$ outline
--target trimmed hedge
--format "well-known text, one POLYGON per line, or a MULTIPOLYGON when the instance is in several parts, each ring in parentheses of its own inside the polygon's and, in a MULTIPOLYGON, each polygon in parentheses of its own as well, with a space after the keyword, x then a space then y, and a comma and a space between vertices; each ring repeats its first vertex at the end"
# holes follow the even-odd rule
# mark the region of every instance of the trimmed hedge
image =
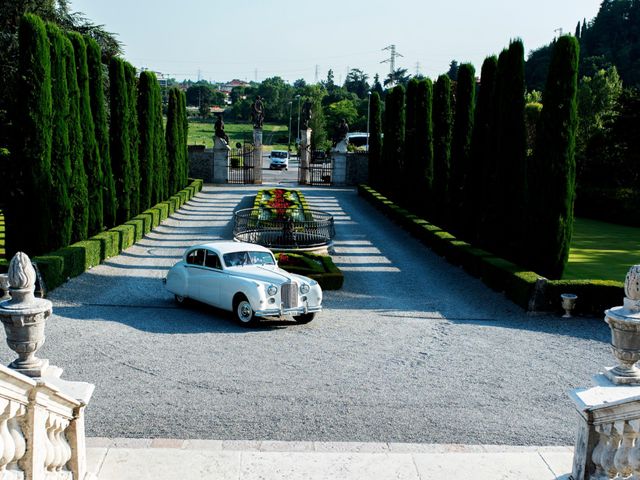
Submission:
POLYGON ((45 255, 33 258, 41 273, 48 291, 53 290, 71 278, 81 274, 111 257, 130 247, 157 226, 171 214, 202 189, 203 180, 191 180, 191 184, 168 201, 162 202, 149 209, 121 225, 100 233, 84 241, 78 242, 45 255))
POLYGON ((557 280, 551 281, 532 271, 528 271, 520 266, 460 240, 436 226, 400 207, 367 185, 358 185, 358 194, 371 203, 439 255, 444 257, 453 264, 462 266, 469 274, 479 278, 492 289, 503 292, 512 301, 527 311, 561 311, 560 298, 561 293, 573 293, 578 295, 575 314, 601 315, 605 309, 621 304, 624 294, 623 283, 615 281, 589 280, 557 280))
POLYGON ((304 252, 281 252, 274 254, 279 262, 280 258, 283 254, 304 264, 304 266, 296 265, 279 265, 282 269, 288 272, 308 277, 318 282, 323 290, 338 290, 343 287, 344 280, 344 276, 340 270, 333 262, 330 256, 324 255, 320 255, 304 252))

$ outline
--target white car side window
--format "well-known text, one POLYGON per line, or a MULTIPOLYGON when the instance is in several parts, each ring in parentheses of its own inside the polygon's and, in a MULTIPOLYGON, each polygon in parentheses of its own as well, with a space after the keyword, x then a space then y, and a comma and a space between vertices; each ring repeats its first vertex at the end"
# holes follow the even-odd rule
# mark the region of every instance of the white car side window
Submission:
POLYGON ((187 255, 187 264, 192 265, 198 265, 202 266, 204 263, 205 254, 205 250, 199 249, 198 249, 191 252, 187 255))
POLYGON ((221 263, 219 258, 218 255, 210 251, 207 251, 206 254, 205 262, 205 266, 211 268, 219 270, 221 270, 221 263))

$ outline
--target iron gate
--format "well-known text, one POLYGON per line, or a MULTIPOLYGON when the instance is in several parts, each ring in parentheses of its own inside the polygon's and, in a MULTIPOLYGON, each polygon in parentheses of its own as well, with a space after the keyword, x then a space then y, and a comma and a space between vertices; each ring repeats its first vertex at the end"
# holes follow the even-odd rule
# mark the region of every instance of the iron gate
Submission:
POLYGON ((314 186, 330 186, 332 179, 332 163, 330 158, 326 158, 321 160, 312 160, 308 167, 300 167, 299 170, 298 180, 300 184, 306 184, 314 186))
POLYGON ((237 148, 231 149, 229 156, 228 173, 227 183, 236 184, 250 184, 254 183, 255 176, 254 172, 253 151, 253 145, 245 145, 241 148, 237 148))

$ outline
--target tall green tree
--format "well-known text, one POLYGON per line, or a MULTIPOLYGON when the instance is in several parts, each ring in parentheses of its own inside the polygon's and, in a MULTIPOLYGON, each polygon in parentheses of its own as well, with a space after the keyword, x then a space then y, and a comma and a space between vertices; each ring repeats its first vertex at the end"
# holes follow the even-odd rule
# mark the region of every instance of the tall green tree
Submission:
POLYGON ((52 230, 50 234, 50 249, 53 250, 70 244, 72 232, 73 208, 69 188, 72 171, 70 158, 69 127, 70 108, 69 103, 69 93, 67 81, 67 64, 64 51, 66 39, 61 29, 52 23, 46 25, 50 46, 53 110, 51 170, 53 191, 50 199, 52 230))
POLYGON ((71 232, 71 243, 86 239, 88 235, 89 202, 87 177, 84 165, 84 149, 80 105, 81 97, 77 79, 77 73, 73 46, 69 38, 65 37, 63 41, 63 53, 65 62, 68 93, 69 116, 67 120, 68 126, 69 150, 69 160, 71 168, 71 174, 69 182, 69 196, 71 201, 73 216, 71 232))
POLYGON ((469 239, 471 233, 466 222, 466 211, 469 206, 466 201, 476 201, 467 196, 468 189, 470 189, 472 181, 471 176, 472 161, 471 154, 471 146, 474 121, 476 84, 475 79, 475 70, 473 65, 466 63, 459 66, 457 71, 456 100, 454 123, 453 128, 449 190, 451 211, 450 209, 452 231, 458 235, 469 239))
POLYGON ((169 90, 169 98, 167 114, 166 134, 166 142, 169 188, 168 192, 171 196, 178 191, 180 179, 180 132, 181 126, 178 118, 179 100, 179 91, 176 87, 169 90))
POLYGON ((449 194, 450 163, 452 128, 451 95, 451 81, 447 75, 440 75, 434 85, 433 102, 433 126, 434 138, 433 143, 434 157, 433 180, 433 218, 440 226, 446 226, 448 212, 449 194))
POLYGON ((146 210, 152 206, 153 187, 156 181, 156 172, 157 168, 155 160, 155 141, 154 137, 156 130, 155 123, 156 119, 155 110, 155 104, 154 85, 157 84, 157 79, 154 73, 150 71, 143 71, 140 75, 137 108, 138 106, 139 148, 138 155, 140 167, 140 175, 141 179, 140 192, 140 206, 141 210, 146 210))
POLYGON ((370 126, 369 149, 368 153, 369 159, 369 182, 376 188, 380 188, 382 184, 383 175, 382 152, 383 154, 382 135, 382 106, 380 96, 375 90, 371 95, 370 100, 370 126))
POLYGON ((388 93, 385 106, 384 123, 383 162, 389 173, 390 184, 388 190, 389 194, 397 200, 401 199, 403 186, 405 179, 403 175, 405 156, 405 90, 402 85, 398 85, 388 93))
POLYGON ((74 31, 67 34, 72 42, 75 56, 77 79, 80 97, 79 105, 80 111, 80 122, 83 127, 82 131, 84 162, 84 166, 87 177, 88 201, 88 235, 92 236, 102 231, 104 223, 103 204, 103 187, 102 164, 95 133, 95 126, 91 108, 89 74, 87 56, 87 48, 83 37, 74 31))
MULTIPOLYGON (((110 141, 103 84, 104 84, 104 75, 100 48, 97 42, 91 38, 85 37, 87 49, 87 65, 89 77, 89 94, 91 113, 93 118, 95 135, 101 167, 101 185, 100 191, 102 196, 103 214, 103 225, 107 228, 115 227, 117 220, 117 197, 115 181, 112 168, 110 153, 110 141)), ((95 176, 100 176, 97 171, 95 176)))
POLYGON ((561 278, 567 261, 573 228, 573 210, 575 194, 575 140, 577 125, 577 84, 579 53, 578 40, 572 36, 563 36, 558 39, 552 55, 546 87, 543 94, 543 103, 534 162, 529 169, 530 183, 530 204, 532 211, 528 238, 532 240, 527 249, 530 267, 535 271, 552 279, 561 278))
POLYGON ((125 72, 125 62, 117 57, 113 57, 109 64, 110 102, 111 123, 109 131, 110 143, 110 155, 115 183, 117 200, 116 222, 119 224, 128 221, 131 217, 131 198, 133 189, 131 171, 131 160, 130 151, 131 145, 129 123, 130 116, 129 109, 129 95, 125 72))
POLYGON ((422 193, 422 195, 415 198, 421 198, 423 202, 427 202, 427 204, 419 205, 418 210, 422 213, 428 214, 432 200, 433 168, 433 128, 432 117, 433 85, 430 79, 424 79, 419 82, 418 86, 416 110, 416 176, 418 180, 417 193, 422 193))
POLYGON ((16 113, 15 121, 16 135, 16 172, 15 176, 20 188, 15 189, 9 199, 9 209, 5 212, 7 239, 7 253, 13 253, 20 250, 32 255, 45 253, 49 247, 49 240, 52 233, 51 215, 53 207, 50 202, 53 194, 51 168, 52 140, 52 84, 49 42, 43 21, 35 15, 27 14, 22 17, 19 24, 19 51, 18 70, 21 80, 17 89, 17 103, 20 107, 16 113))
POLYGON ((127 102, 126 129, 128 129, 129 145, 129 167, 131 187, 130 202, 131 216, 137 216, 140 212, 140 187, 141 183, 140 172, 140 168, 138 156, 138 145, 139 141, 138 132, 137 101, 138 94, 137 87, 136 69, 130 63, 124 62, 127 102))
POLYGON ((482 66, 480 86, 476 106, 472 145, 471 187, 468 191, 469 197, 466 203, 469 205, 467 222, 473 225, 474 236, 471 240, 479 241, 485 234, 486 213, 489 207, 487 200, 495 187, 495 160, 492 147, 491 136, 493 125, 495 99, 494 99, 496 79, 498 67, 498 60, 496 56, 490 56, 485 59, 482 66))
POLYGON ((407 188, 404 192, 407 200, 411 202, 419 196, 417 191, 420 180, 418 173, 418 166, 417 159, 419 147, 419 140, 417 136, 417 106, 419 102, 419 81, 413 77, 408 83, 406 91, 405 124, 405 157, 404 168, 402 174, 407 181, 407 188))
POLYGON ((154 182, 154 191, 153 204, 158 203, 168 198, 169 186, 168 165, 164 126, 163 125, 162 97, 160 87, 156 84, 153 89, 154 93, 155 117, 154 140, 154 156, 156 167, 156 182, 154 182))
POLYGON ((527 208, 527 147, 525 117, 525 97, 526 89, 524 75, 524 48, 521 40, 515 40, 508 46, 507 63, 499 100, 499 110, 500 120, 498 124, 501 138, 500 147, 498 151, 499 173, 498 181, 502 188, 500 232, 502 255, 516 263, 524 260, 520 255, 522 244, 525 240, 527 219, 521 214, 527 208))
POLYGON ((188 120, 186 110, 186 98, 184 92, 180 91, 180 99, 179 120, 181 123, 181 136, 180 138, 181 142, 180 146, 181 150, 182 166, 181 173, 182 173, 180 189, 186 187, 188 183, 189 170, 188 143, 188 120))

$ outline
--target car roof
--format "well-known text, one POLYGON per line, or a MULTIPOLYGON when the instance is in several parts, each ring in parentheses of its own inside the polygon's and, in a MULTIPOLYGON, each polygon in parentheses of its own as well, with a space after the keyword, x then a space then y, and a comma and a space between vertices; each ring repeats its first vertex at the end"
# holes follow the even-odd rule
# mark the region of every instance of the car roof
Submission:
POLYGON ((270 151, 273 153, 273 152, 284 153, 289 153, 285 150, 274 150, 276 149, 270 151))
POLYGON ((193 246, 188 249, 188 251, 201 248, 209 249, 213 250, 222 255, 229 253, 243 251, 262 251, 271 253, 271 251, 265 247, 255 244, 245 242, 225 241, 217 241, 193 246))

